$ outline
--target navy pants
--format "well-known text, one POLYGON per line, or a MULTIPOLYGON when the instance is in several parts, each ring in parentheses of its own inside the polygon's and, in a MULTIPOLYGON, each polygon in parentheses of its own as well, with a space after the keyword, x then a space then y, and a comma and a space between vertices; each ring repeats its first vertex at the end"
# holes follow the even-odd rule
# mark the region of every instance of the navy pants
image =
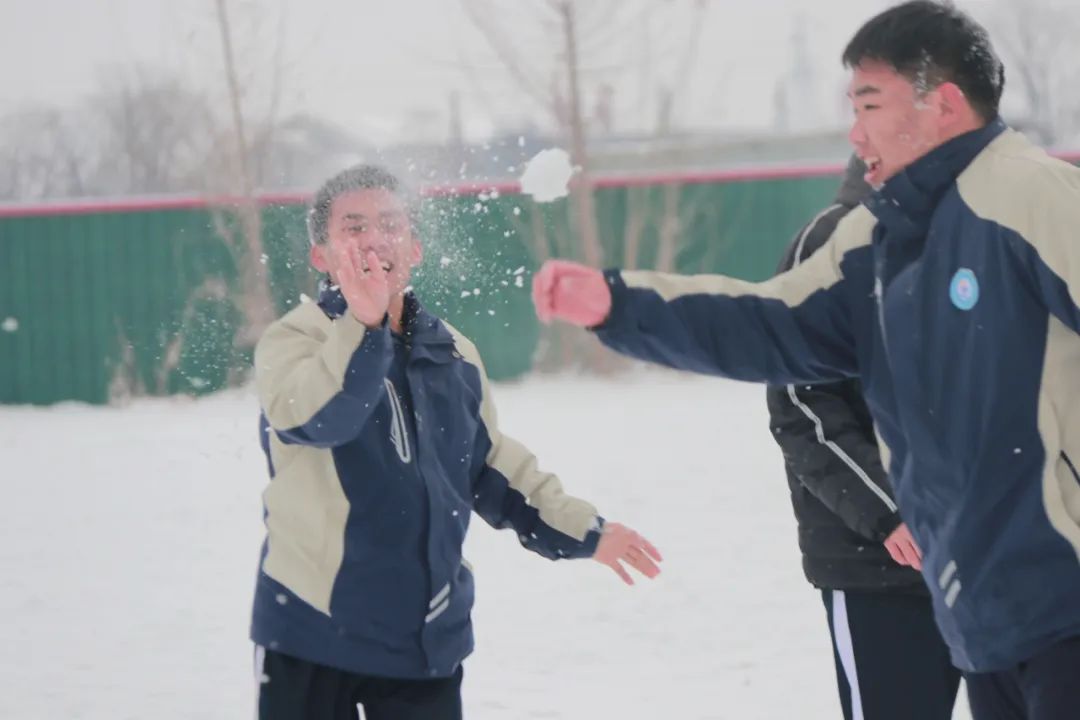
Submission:
POLYGON ((1029 660, 1005 671, 990 673, 965 673, 969 700, 974 720, 1075 720, 1080 717, 1080 637, 1075 637, 1060 642, 1041 652, 1029 660))
POLYGON ((427 680, 395 679, 358 675, 256 647, 256 668, 258 687, 257 720, 356 720, 362 716, 365 720, 462 720, 461 690, 462 674, 461 667, 452 677, 427 680), (357 706, 363 707, 363 716, 357 706))
POLYGON ((823 590, 822 594, 828 617, 832 637, 839 693, 845 720, 951 720, 961 674, 951 663, 947 648, 936 626, 929 597, 910 594, 823 590))

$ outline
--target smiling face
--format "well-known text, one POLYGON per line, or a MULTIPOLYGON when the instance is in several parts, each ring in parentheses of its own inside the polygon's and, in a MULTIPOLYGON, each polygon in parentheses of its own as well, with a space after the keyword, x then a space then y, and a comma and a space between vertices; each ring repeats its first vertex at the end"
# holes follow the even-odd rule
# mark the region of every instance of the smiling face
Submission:
POLYGON ((948 139, 952 126, 946 106, 947 96, 960 92, 954 85, 944 84, 932 89, 920 88, 899 72, 884 63, 865 61, 854 68, 849 94, 854 110, 855 117, 849 136, 856 153, 867 166, 866 181, 875 189, 919 158, 948 139))
POLYGON ((333 198, 326 228, 326 240, 311 246, 311 262, 316 269, 329 274, 332 281, 336 282, 338 264, 344 258, 365 257, 368 251, 374 251, 388 276, 389 286, 392 295, 400 295, 409 286, 412 268, 422 261, 421 245, 415 236, 405 203, 396 193, 384 188, 370 188, 344 192, 333 198))

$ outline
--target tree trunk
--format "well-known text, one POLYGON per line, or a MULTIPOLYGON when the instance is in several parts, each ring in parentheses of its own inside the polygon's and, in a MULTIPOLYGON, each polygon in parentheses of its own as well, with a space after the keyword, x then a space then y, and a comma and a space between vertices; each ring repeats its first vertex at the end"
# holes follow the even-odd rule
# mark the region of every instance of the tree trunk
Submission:
POLYGON ((226 0, 217 0, 217 13, 222 42, 226 77, 233 123, 236 180, 240 190, 236 208, 240 226, 240 237, 234 248, 234 256, 238 261, 242 292, 242 309, 246 322, 236 340, 243 347, 252 347, 275 316, 266 270, 262 260, 263 251, 261 217, 249 161, 245 127, 241 104, 241 96, 236 70, 226 4, 226 0))

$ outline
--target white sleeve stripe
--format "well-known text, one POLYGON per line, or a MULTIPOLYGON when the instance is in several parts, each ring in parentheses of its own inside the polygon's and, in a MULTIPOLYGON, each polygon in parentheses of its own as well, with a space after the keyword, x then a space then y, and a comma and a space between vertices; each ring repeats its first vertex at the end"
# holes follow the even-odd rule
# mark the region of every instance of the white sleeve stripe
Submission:
POLYGON ((826 438, 821 420, 810 407, 799 400, 794 385, 788 385, 787 388, 789 397, 795 406, 801 410, 813 423, 815 427, 815 431, 818 442, 828 448, 841 459, 886 506, 890 512, 897 512, 897 506, 885 491, 872 480, 863 468, 856 463, 843 449, 834 442, 826 438))
MULTIPOLYGON (((818 442, 833 451, 883 502, 891 512, 897 512, 897 506, 891 499, 847 453, 834 442, 826 438, 821 420, 810 408, 799 400, 794 385, 787 385, 788 394, 794 405, 798 408, 813 422, 818 442)), ((802 262, 806 239, 821 219, 835 209, 842 207, 838 204, 834 204, 821 212, 810 222, 799 237, 794 258, 793 268, 802 262)))

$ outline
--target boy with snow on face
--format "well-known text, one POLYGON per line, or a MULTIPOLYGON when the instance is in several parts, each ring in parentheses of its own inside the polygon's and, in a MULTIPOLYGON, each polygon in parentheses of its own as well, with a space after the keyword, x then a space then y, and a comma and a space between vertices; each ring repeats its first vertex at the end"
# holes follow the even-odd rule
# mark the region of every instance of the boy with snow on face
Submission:
POLYGON ((368 720, 455 720, 461 717, 462 660, 472 651, 473 576, 461 552, 472 511, 496 528, 513 528, 524 547, 548 558, 593 558, 633 583, 624 563, 651 579, 658 574, 659 552, 632 529, 602 519, 592 505, 566 494, 556 476, 541 471, 527 448, 499 431, 489 385, 477 350, 467 338, 425 309, 409 288, 411 271, 423 258, 412 209, 397 178, 380 167, 359 165, 331 178, 316 194, 308 217, 312 265, 327 275, 318 302, 303 303, 268 328, 255 351, 256 384, 262 410, 261 435, 272 479, 264 494, 266 537, 259 566, 251 631, 260 683, 257 716, 262 720, 347 720, 357 718, 360 704, 368 720))

